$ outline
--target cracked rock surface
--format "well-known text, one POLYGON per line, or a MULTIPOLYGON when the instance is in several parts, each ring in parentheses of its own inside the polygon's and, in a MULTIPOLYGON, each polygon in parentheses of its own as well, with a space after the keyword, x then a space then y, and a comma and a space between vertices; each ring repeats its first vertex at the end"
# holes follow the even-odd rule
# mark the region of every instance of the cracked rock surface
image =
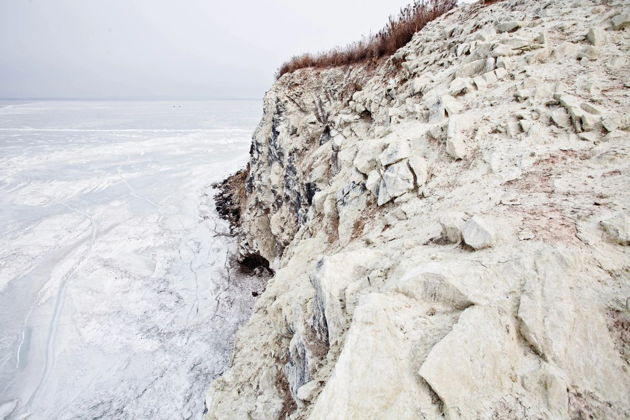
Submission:
POLYGON ((630 33, 628 2, 581 0, 506 0, 489 6, 471 5, 459 8, 428 25, 392 57, 373 70, 359 66, 322 70, 304 69, 281 77, 266 95, 263 118, 255 134, 241 202, 240 252, 256 252, 268 260, 275 271, 248 324, 239 331, 232 366, 208 389, 208 418, 382 419, 630 418, 630 311, 630 253, 628 231, 630 212, 630 33))

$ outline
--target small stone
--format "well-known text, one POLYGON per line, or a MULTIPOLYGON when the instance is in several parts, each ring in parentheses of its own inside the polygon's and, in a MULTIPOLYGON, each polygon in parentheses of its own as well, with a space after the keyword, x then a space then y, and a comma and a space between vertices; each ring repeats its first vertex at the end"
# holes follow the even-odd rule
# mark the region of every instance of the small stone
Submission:
POLYGON ((444 135, 444 131, 445 127, 444 124, 436 124, 430 128, 428 132, 431 137, 436 140, 438 140, 442 139, 444 135))
POLYGON ((613 29, 618 30, 620 30, 630 26, 630 13, 623 13, 616 16, 612 18, 613 29))
POLYGON ((481 76, 477 76, 475 77, 474 77, 473 81, 479 91, 480 90, 485 89, 487 86, 487 81, 481 76))
POLYGON ((600 122, 602 117, 586 113, 580 117, 581 126, 584 131, 588 131, 595 130, 600 122))
POLYGON ((500 23, 497 27, 497 31, 498 33, 509 32, 513 32, 517 30, 522 26, 522 22, 513 21, 508 22, 500 23))
POLYGON ((620 213, 610 218, 600 222, 602 228, 609 238, 609 239, 618 244, 627 246, 630 245, 630 219, 627 215, 620 213))
POLYGON ((600 28, 591 28, 587 34, 587 38, 590 43, 595 46, 600 46, 605 44, 606 42, 606 34, 604 30, 600 28))
POLYGON ((535 234, 530 229, 526 228, 525 228, 521 230, 518 235, 519 240, 523 241, 530 240, 535 238, 535 234))
POLYGON ((459 160, 465 158, 467 154, 467 149, 465 144, 460 136, 447 137, 446 147, 446 151, 453 159, 459 160))
POLYGON ((528 133, 532 127, 533 126, 533 122, 529 120, 525 119, 524 119, 520 121, 520 125, 523 131, 523 132, 528 133))
POLYGON ((460 94, 465 94, 472 90, 472 84, 470 78, 457 78, 449 85, 449 94, 456 96, 460 94))
POLYGON ((495 233, 490 223, 487 219, 476 216, 467 221, 462 230, 462 236, 465 243, 473 248, 477 250, 483 249, 492 246, 495 241, 495 233))
POLYGON ((319 386, 318 381, 311 381, 299 387, 296 394, 298 399, 305 401, 311 401, 314 396, 315 392, 319 386))
POLYGON ((384 173, 379 187, 377 204, 380 206, 390 201, 395 198, 400 196, 414 188, 414 183, 413 174, 406 161, 400 161, 400 162, 390 165, 384 173))
POLYGON ((489 85, 494 83, 498 80, 494 71, 490 71, 485 73, 482 76, 487 83, 489 85))
POLYGON ((457 243, 461 242, 462 238, 462 230, 465 224, 465 220, 466 214, 457 212, 455 213, 448 213, 443 215, 439 218, 439 222, 442 228, 442 233, 441 238, 450 243, 457 243))
POLYGON ((620 125, 619 119, 615 116, 611 115, 606 115, 608 116, 603 117, 601 122, 604 129, 609 132, 612 132, 618 129, 620 125))
POLYGON ((499 67, 494 71, 497 79, 500 80, 506 77, 507 76, 507 72, 505 68, 501 67, 499 67))

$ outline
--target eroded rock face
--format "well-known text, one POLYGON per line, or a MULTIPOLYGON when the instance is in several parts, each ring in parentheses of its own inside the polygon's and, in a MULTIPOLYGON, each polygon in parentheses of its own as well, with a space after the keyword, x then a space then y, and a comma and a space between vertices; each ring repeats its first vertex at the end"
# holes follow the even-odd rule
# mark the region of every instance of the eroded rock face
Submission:
POLYGON ((429 25, 376 70, 357 67, 299 71, 283 76, 266 95, 264 116, 254 136, 248 170, 243 176, 243 193, 231 196, 229 205, 240 218, 241 255, 260 255, 275 272, 250 321, 239 333, 232 366, 211 387, 207 395, 208 418, 284 418, 301 419, 426 418, 430 419, 629 418, 630 385, 627 300, 630 296, 629 204, 630 200, 630 94, 628 82, 630 41, 627 2, 582 0, 505 0, 486 7, 465 5, 429 25))

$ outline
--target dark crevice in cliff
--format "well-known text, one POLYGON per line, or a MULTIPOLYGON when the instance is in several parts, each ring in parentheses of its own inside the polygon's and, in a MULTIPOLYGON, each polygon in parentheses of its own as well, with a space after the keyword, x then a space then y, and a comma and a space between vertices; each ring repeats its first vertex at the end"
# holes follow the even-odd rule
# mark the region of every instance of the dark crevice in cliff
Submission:
POLYGON ((272 269, 270 268, 270 264, 268 260, 257 253, 249 253, 244 255, 239 258, 240 270, 247 274, 268 274, 273 275, 274 273, 272 269))

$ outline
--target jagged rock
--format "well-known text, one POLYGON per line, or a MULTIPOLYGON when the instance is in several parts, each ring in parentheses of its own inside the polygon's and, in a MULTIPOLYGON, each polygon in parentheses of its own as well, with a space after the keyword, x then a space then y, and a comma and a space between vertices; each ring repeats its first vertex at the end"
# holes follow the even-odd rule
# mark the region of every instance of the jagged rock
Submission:
POLYGON ((583 105, 588 108, 588 104, 581 103, 577 98, 570 95, 557 94, 556 99, 564 106, 571 117, 575 128, 577 132, 593 130, 601 118, 599 116, 593 115, 585 111, 583 105))
POLYGON ((320 325, 324 326, 328 343, 332 345, 342 337, 343 332, 352 316, 350 309, 345 303, 347 297, 346 290, 355 279, 355 275, 368 273, 370 267, 378 264, 380 253, 373 249, 363 249, 324 257, 318 261, 310 275, 310 281, 315 290, 315 300, 321 311, 318 316, 322 317, 320 325))
POLYGON ((414 345, 413 336, 398 331, 404 324, 408 328, 415 324, 421 324, 429 340, 434 340, 444 328, 438 320, 418 321, 424 308, 409 304, 409 299, 377 293, 372 293, 363 297, 356 309, 352 325, 347 334, 344 346, 330 378, 315 403, 309 418, 314 420, 376 418, 414 419, 418 417, 438 418, 440 414, 437 408, 431 403, 432 397, 429 390, 420 384, 413 369, 409 369, 414 345), (389 357, 395 353, 397 357, 389 357))
POLYGON ((467 155, 467 148, 464 139, 464 130, 467 130, 472 125, 472 121, 470 117, 465 115, 461 115, 450 118, 447 129, 446 148, 447 153, 454 159, 464 159, 467 155))
POLYGON ((592 307, 590 302, 580 299, 567 283, 580 269, 579 257, 548 248, 542 248, 533 255, 532 268, 525 271, 525 282, 518 309, 519 330, 532 348, 539 356, 577 377, 581 386, 598 389, 613 400, 624 399, 622 379, 614 373, 616 369, 621 369, 619 356, 615 352, 614 345, 608 332, 605 319, 592 307), (603 357, 610 360, 610 364, 600 365, 597 360, 603 357), (570 329, 563 328, 566 324, 574 326, 570 329))
POLYGON ((345 244, 349 242, 353 236, 361 233, 356 226, 356 222, 367 202, 367 196, 364 194, 365 190, 361 181, 358 177, 344 186, 336 195, 336 212, 338 216, 338 226, 337 230, 340 243, 345 244))
POLYGON ((591 131, 589 132, 583 132, 578 134, 578 138, 585 141, 595 142, 599 139, 599 135, 595 132, 591 131))
POLYGON ((379 170, 375 169, 370 172, 366 181, 366 188, 376 196, 374 197, 378 197, 380 185, 382 181, 382 175, 379 170))
POLYGON ((467 221, 462 230, 462 237, 465 243, 475 249, 478 250, 492 246, 495 241, 495 232, 491 220, 477 216, 475 216, 467 221))
POLYGON ((502 419, 507 413, 502 411, 502 406, 506 403, 509 407, 519 399, 525 408, 521 418, 549 417, 544 397, 526 391, 520 384, 518 379, 519 371, 528 363, 517 343, 516 329, 512 320, 496 308, 481 306, 473 306, 464 311, 450 333, 433 347, 420 369, 420 376, 427 382, 442 401, 445 414, 449 418, 492 418, 493 414, 502 419), (452 369, 453 365, 458 367, 456 374, 452 369))
POLYGON ((383 174, 378 193, 378 205, 380 206, 405 193, 413 189, 414 187, 414 182, 413 175, 406 161, 406 160, 389 166, 383 174))

